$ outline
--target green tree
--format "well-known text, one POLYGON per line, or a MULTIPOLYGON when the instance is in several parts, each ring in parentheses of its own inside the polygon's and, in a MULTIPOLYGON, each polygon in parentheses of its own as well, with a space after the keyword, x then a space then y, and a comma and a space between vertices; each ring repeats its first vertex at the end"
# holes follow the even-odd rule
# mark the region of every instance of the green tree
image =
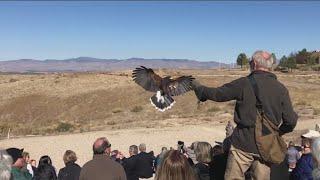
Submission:
POLYGON ((309 59, 310 59, 311 53, 306 50, 306 48, 303 49, 297 53, 295 57, 297 64, 307 64, 309 59))
POLYGON ((317 60, 318 59, 314 56, 310 56, 307 60, 307 64, 311 66, 315 65, 317 60))
POLYGON ((287 67, 287 62, 288 58, 285 56, 284 56, 280 59, 279 66, 283 67, 287 67))
POLYGON ((237 58, 237 65, 240 65, 242 69, 244 67, 242 66, 247 66, 249 61, 245 53, 240 53, 237 58))
POLYGON ((295 57, 289 57, 287 60, 287 67, 292 71, 293 68, 294 70, 297 66, 297 63, 295 57))

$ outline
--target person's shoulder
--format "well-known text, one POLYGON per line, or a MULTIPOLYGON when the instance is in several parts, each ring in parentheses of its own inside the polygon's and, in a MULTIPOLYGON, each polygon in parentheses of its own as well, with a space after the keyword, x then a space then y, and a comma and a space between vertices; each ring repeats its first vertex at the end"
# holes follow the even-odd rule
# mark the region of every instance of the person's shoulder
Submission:
POLYGON ((112 168, 110 169, 112 169, 116 172, 120 172, 120 173, 124 172, 124 169, 122 165, 121 164, 110 159, 110 163, 109 161, 110 166, 112 166, 112 168))
POLYGON ((245 77, 241 77, 230 82, 230 83, 235 84, 241 84, 249 82, 249 80, 247 76, 243 76, 245 77))
POLYGON ((85 169, 94 165, 95 164, 93 160, 91 160, 87 162, 82 166, 82 169, 85 169))
POLYGON ((60 169, 59 172, 60 173, 64 172, 66 169, 66 167, 64 167, 60 169))

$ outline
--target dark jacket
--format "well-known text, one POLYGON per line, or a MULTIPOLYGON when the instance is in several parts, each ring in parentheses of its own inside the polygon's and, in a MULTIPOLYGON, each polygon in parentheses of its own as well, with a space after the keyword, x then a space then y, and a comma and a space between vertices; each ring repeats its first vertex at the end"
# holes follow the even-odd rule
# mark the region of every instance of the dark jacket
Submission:
POLYGON ((57 178, 55 168, 51 165, 47 164, 43 164, 38 166, 33 178, 35 180, 56 180, 57 178))
POLYGON ((220 154, 213 156, 213 159, 211 163, 213 174, 213 179, 216 180, 224 180, 224 176, 226 169, 227 162, 228 156, 228 152, 224 152, 223 154, 220 154))
POLYGON ((202 163, 197 163, 194 167, 198 180, 213 180, 213 176, 212 172, 213 174, 211 167, 206 165, 202 163))
POLYGON ((137 173, 140 179, 141 178, 149 178, 153 176, 153 162, 155 158, 154 157, 152 154, 144 152, 142 152, 135 156, 137 156, 137 160, 138 162, 136 167, 137 173))
POLYGON ((139 180, 139 175, 138 177, 136 166, 138 162, 137 159, 137 155, 134 155, 128 158, 124 158, 122 161, 122 164, 124 168, 127 178, 127 180, 139 180))
POLYGON ((70 163, 67 163, 65 167, 59 170, 58 176, 58 180, 79 180, 79 179, 81 168, 79 165, 73 162, 68 162, 70 163))
POLYGON ((289 173, 288 171, 289 167, 287 163, 287 157, 286 157, 283 162, 279 164, 275 164, 271 165, 270 172, 270 180, 289 180, 289 173))
POLYGON ((299 160, 298 161, 296 167, 292 172, 291 175, 293 180, 313 180, 312 173, 314 167, 312 154, 310 153, 308 154, 303 154, 299 160))
MULTIPOLYGON (((195 87, 195 92, 198 98, 201 101, 211 100, 219 102, 223 102, 232 100, 236 100, 234 116, 234 120, 237 125, 232 135, 232 145, 244 151, 259 154, 255 143, 254 134, 254 129, 256 118, 256 99, 252 88, 248 78, 247 77, 243 77, 217 88, 211 88, 203 86, 195 87)), ((260 95, 259 96, 260 100, 262 101, 263 109, 267 117, 276 125, 280 125, 280 130, 282 134, 287 133, 292 131, 296 125, 298 116, 293 110, 288 91, 283 84, 278 81, 275 75, 269 72, 261 71, 255 71, 248 76, 253 76, 256 80, 260 95)))
POLYGON ((110 157, 106 155, 94 155, 93 159, 86 163, 82 168, 80 174, 80 180, 126 180, 126 177, 125 172, 122 166, 118 163, 110 159, 110 157))

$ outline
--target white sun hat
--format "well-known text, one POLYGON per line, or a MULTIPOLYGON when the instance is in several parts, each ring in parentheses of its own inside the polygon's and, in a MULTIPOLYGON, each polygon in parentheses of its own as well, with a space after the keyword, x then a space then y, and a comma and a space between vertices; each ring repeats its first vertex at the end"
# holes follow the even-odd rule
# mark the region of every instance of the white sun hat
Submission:
POLYGON ((300 136, 306 138, 310 138, 311 139, 320 137, 320 132, 318 131, 312 130, 308 130, 308 132, 300 136))

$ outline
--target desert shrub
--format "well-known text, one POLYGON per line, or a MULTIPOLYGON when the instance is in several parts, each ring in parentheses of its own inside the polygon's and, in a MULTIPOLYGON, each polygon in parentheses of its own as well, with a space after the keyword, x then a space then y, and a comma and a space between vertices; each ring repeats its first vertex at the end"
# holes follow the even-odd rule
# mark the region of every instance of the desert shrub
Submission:
POLYGON ((84 133, 85 131, 85 129, 84 128, 80 128, 80 133, 84 133))
POLYGON ((133 112, 140 112, 144 109, 140 106, 136 106, 130 111, 133 112))
POLYGON ((319 115, 320 113, 320 108, 314 108, 313 111, 313 115, 319 115))
POLYGON ((216 106, 212 106, 214 107, 210 107, 207 111, 208 112, 217 112, 221 110, 220 107, 216 106))
POLYGON ((107 122, 107 125, 115 125, 117 123, 114 121, 111 121, 107 122))
POLYGON ((4 136, 7 135, 8 131, 10 127, 6 124, 0 124, 0 136, 4 136))
POLYGON ((19 81, 20 80, 12 78, 8 81, 11 83, 19 81))
POLYGON ((309 104, 305 101, 303 100, 302 100, 299 101, 294 104, 297 105, 305 106, 309 104))
POLYGON ((320 71, 320 64, 318 65, 316 65, 312 67, 312 70, 316 71, 320 71))
POLYGON ((121 113, 123 111, 121 109, 115 108, 117 109, 113 109, 112 112, 113 113, 121 113))
POLYGON ((63 122, 60 122, 56 129, 56 131, 61 132, 67 132, 74 128, 72 124, 63 122))

